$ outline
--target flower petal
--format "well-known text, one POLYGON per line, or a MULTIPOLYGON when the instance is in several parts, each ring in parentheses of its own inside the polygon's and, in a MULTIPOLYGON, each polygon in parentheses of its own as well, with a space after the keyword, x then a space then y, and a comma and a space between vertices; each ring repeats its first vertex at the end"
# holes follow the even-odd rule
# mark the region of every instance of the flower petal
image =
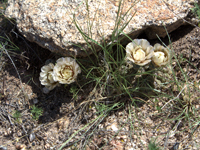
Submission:
POLYGON ((75 81, 75 78, 76 80, 78 74, 81 73, 81 70, 79 66, 76 62, 75 59, 74 59, 70 57, 63 57, 58 59, 56 64, 53 70, 53 79, 57 81, 62 84, 70 84, 75 81))
POLYGON ((54 65, 51 63, 49 63, 49 64, 42 67, 41 70, 39 79, 42 85, 46 85, 44 86, 46 87, 50 90, 51 90, 56 87, 59 83, 54 80, 53 75, 53 71, 54 65))
POLYGON ((161 45, 157 43, 157 44, 154 45, 154 56, 152 58, 153 63, 157 66, 159 67, 162 66, 167 65, 165 64, 169 63, 170 59, 170 53, 168 49, 161 45))
POLYGON ((129 60, 138 65, 142 66, 150 62, 154 52, 153 46, 151 46, 149 42, 145 39, 134 39, 133 41, 126 46, 126 60, 129 60))

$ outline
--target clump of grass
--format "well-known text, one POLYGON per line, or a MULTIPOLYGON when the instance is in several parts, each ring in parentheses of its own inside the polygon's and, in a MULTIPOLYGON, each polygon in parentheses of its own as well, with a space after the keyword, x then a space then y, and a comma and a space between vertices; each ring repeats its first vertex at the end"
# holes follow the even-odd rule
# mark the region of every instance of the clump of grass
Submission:
MULTIPOLYGON (((197 83, 196 79, 191 79, 190 75, 189 74, 189 68, 195 68, 198 73, 200 72, 199 69, 194 66, 190 58, 188 59, 184 58, 181 55, 177 56, 174 51, 172 47, 171 49, 173 53, 173 56, 172 61, 177 65, 172 65, 171 71, 172 73, 170 78, 168 78, 166 83, 171 86, 167 86, 167 90, 165 92, 165 97, 169 99, 166 101, 164 101, 164 105, 159 109, 160 113, 158 115, 162 113, 166 112, 172 116, 170 118, 167 114, 164 119, 169 119, 169 121, 171 121, 176 122, 176 123, 171 130, 170 133, 176 133, 179 127, 179 132, 184 132, 184 130, 188 127, 186 126, 182 127, 182 129, 180 129, 181 123, 183 123, 189 126, 190 130, 192 131, 189 135, 189 137, 191 137, 193 133, 194 129, 195 130, 199 123, 198 109, 194 107, 196 106, 195 105, 199 103, 198 100, 199 97, 198 94, 200 90, 199 87, 199 83, 197 83)), ((188 138, 184 138, 181 142, 185 145, 187 145, 188 138)), ((165 147, 166 147, 169 135, 168 133, 165 143, 165 147)), ((170 45, 171 45, 171 41, 169 35, 168 36, 170 45)), ((161 96, 159 96, 158 99, 161 99, 161 96)))
POLYGON ((72 86, 69 91, 72 95, 73 94, 72 98, 73 96, 73 99, 77 99, 78 88, 76 86, 72 86))
POLYGON ((8 0, 2 0, 0 3, 0 9, 5 10, 6 9, 8 0))
MULTIPOLYGON (((91 126, 88 128, 93 128, 90 134, 88 129, 83 135, 83 136, 88 133, 90 138, 97 127, 106 116, 112 111, 123 106, 125 102, 120 102, 120 97, 125 96, 123 95, 128 95, 132 98, 131 94, 138 89, 132 86, 132 83, 127 79, 131 77, 131 73, 128 75, 124 73, 128 70, 122 68, 125 64, 124 58, 126 54, 125 53, 124 47, 120 42, 124 37, 121 36, 122 32, 127 25, 129 23, 133 16, 127 17, 129 12, 134 6, 130 6, 129 10, 124 14, 122 15, 122 10, 123 4, 120 0, 119 4, 116 21, 115 22, 115 28, 112 33, 109 45, 103 37, 101 42, 96 41, 92 38, 91 34, 84 33, 77 21, 75 14, 73 20, 76 27, 77 28, 87 44, 89 48, 93 49, 93 55, 91 56, 88 55, 88 59, 77 59, 77 60, 82 68, 82 74, 84 77, 77 82, 80 84, 81 89, 86 89, 88 94, 85 99, 80 105, 81 110, 84 111, 85 108, 89 108, 86 106, 93 106, 97 109, 98 119, 94 119, 94 123, 90 121, 86 126, 91 126), (97 52, 95 48, 94 44, 101 48, 103 51, 97 52), (122 20, 125 20, 123 24, 122 26, 122 20)), ((71 88, 70 91, 73 95, 77 95, 80 90, 78 90, 71 88)), ((88 22, 88 33, 92 33, 90 31, 93 24, 92 22, 88 22)), ((87 1, 85 0, 88 11, 88 17, 89 15, 89 6, 87 1)), ((61 146, 63 147, 70 141, 68 140, 61 146)), ((85 130, 86 127, 81 129, 81 130, 85 130)), ((87 142, 85 140, 84 146, 87 142)))
MULTIPOLYGON (((136 107, 138 103, 146 103, 145 99, 155 99, 154 103, 158 112, 158 116, 165 113, 169 113, 162 119, 168 119, 169 115, 174 116, 169 119, 172 121, 181 120, 185 119, 194 125, 197 121, 192 122, 190 120, 196 112, 193 106, 193 101, 191 98, 192 94, 189 87, 193 83, 187 74, 182 68, 176 55, 171 48, 167 48, 173 53, 173 59, 177 61, 177 68, 171 68, 171 64, 165 69, 160 68, 158 69, 133 68, 138 71, 130 71, 124 59, 125 55, 125 46, 121 42, 125 37, 130 40, 133 40, 127 35, 123 33, 123 30, 133 17, 128 18, 122 26, 120 21, 124 19, 120 12, 121 12, 122 2, 120 1, 114 30, 111 36, 110 43, 107 43, 104 38, 102 43, 100 43, 91 38, 88 34, 84 33, 74 15, 73 21, 79 31, 84 38, 89 47, 93 49, 94 55, 92 56, 88 55, 88 59, 77 59, 77 60, 82 68, 84 82, 80 80, 81 88, 82 90, 93 82, 93 87, 90 91, 84 102, 81 102, 82 112, 86 105, 95 106, 97 115, 101 116, 98 121, 91 122, 86 125, 85 128, 80 129, 80 131, 85 129, 89 126, 94 128, 90 134, 93 134, 98 125, 110 112, 120 108, 124 108, 127 103, 131 101, 130 106, 135 105, 136 107), (94 43, 100 47, 103 51, 97 52, 91 43, 94 43), (160 80, 158 87, 154 86, 155 78, 160 80), (181 78, 177 78, 177 69, 182 72, 181 78), (160 102, 164 102, 163 106, 156 105, 160 102), (125 96, 129 101, 121 101, 125 96), (178 87, 176 93, 173 88, 174 86, 178 87), (159 74, 155 74, 156 71, 162 72, 159 74), (169 110, 165 109, 166 105, 169 110), (120 35, 124 34, 124 38, 120 35)), ((151 141, 148 147, 150 149, 160 149, 156 143, 151 141)), ((66 145, 71 140, 67 140, 62 146, 66 145)), ((88 25, 88 30, 92 25, 91 21, 88 25)), ((168 34, 170 46, 172 43, 168 34)), ((88 134, 90 130, 87 130, 84 135, 88 134)), ((75 94, 79 94, 79 89, 75 94)), ((178 125, 177 126, 172 129, 177 129, 178 125)), ((166 47, 165 43, 161 43, 166 47)), ((86 140, 85 144, 89 142, 86 140)), ((70 92, 74 93, 73 90, 70 92)), ((196 88, 193 92, 197 90, 196 88)))
POLYGON ((148 150, 160 150, 160 148, 156 142, 155 143, 155 139, 154 141, 150 141, 149 145, 148 146, 148 150))
POLYGON ((194 8, 191 9, 192 11, 198 18, 200 21, 200 8, 198 3, 194 3, 194 8))
POLYGON ((20 121, 22 120, 20 120, 22 116, 20 111, 17 110, 13 113, 12 117, 13 115, 13 119, 14 117, 19 124, 20 121))
MULTIPOLYGON (((200 21, 200 10, 199 3, 194 3, 194 7, 192 8, 191 9, 192 13, 196 16, 197 16, 200 21)), ((200 23, 198 23, 199 28, 200 27, 200 23)))
MULTIPOLYGON (((137 103, 144 103, 146 98, 147 100, 150 96, 151 98, 150 93, 154 93, 152 85, 153 79, 154 70, 145 71, 145 69, 141 67, 134 66, 132 70, 127 65, 125 59, 126 52, 125 51, 125 47, 122 43, 125 37, 128 41, 133 40, 127 35, 121 36, 124 34, 123 31, 131 20, 134 15, 130 16, 128 14, 134 5, 130 7, 126 13, 122 14, 121 10, 124 2, 120 1, 117 14, 117 17, 115 21, 115 27, 110 38, 110 43, 107 43, 103 36, 102 42, 95 41, 89 34, 84 33, 74 15, 73 22, 76 26, 80 33, 83 37, 88 45, 93 51, 94 54, 91 56, 88 55, 88 59, 80 59, 76 58, 82 68, 82 74, 84 77, 77 81, 80 85, 81 89, 86 89, 86 92, 89 88, 87 87, 92 87, 88 93, 85 99, 79 106, 82 112, 88 106, 93 106, 97 109, 98 120, 96 119, 90 122, 83 128, 78 131, 85 131, 83 135, 89 134, 91 138, 91 136, 97 128, 100 123, 104 120, 109 113, 125 106, 129 102, 133 105, 137 105, 137 103), (98 45, 102 50, 98 53, 92 43, 98 45), (128 97, 129 101, 123 101, 123 97, 128 97), (92 131, 85 129, 89 127, 92 131), (124 24, 121 20, 125 20, 124 24), (134 98, 139 97, 141 98, 134 98)), ((70 92, 74 95, 78 95, 80 90, 76 90, 71 87, 70 92)), ((64 142, 60 149, 64 147, 70 140, 72 137, 65 142, 64 142)), ((92 26, 92 22, 88 22, 88 27, 89 31, 92 26)), ((75 136, 78 132, 76 132, 71 136, 75 136)), ((89 142, 85 140, 83 145, 89 142)), ((88 5, 87 2, 86 0, 86 5, 88 5)))
POLYGON ((32 106, 31 107, 31 114, 33 119, 38 120, 41 115, 42 115, 43 111, 43 109, 38 107, 34 105, 32 106))
MULTIPOLYGON (((126 54, 124 49, 124 45, 121 44, 121 42, 125 36, 122 37, 122 32, 127 25, 129 23, 133 16, 127 19, 125 16, 129 13, 127 11, 124 16, 121 14, 121 10, 122 4, 120 0, 119 8, 115 24, 115 28, 111 36, 110 43, 108 44, 105 39, 101 40, 104 41, 101 43, 93 39, 85 33, 83 32, 81 28, 78 24, 76 19, 74 16, 74 22, 77 28, 81 34, 84 38, 89 47, 92 49, 94 54, 93 57, 89 56, 89 60, 87 62, 87 66, 85 61, 85 60, 78 59, 82 67, 83 72, 85 73, 85 77, 90 83, 92 82, 96 83, 92 93, 96 93, 98 91, 100 97, 104 97, 104 100, 106 99, 106 103, 112 103, 113 99, 116 99, 128 94, 132 99, 131 93, 135 92, 139 92, 140 88, 133 87, 132 80, 129 80, 134 76, 138 75, 142 75, 143 73, 136 74, 136 72, 132 71, 131 72, 127 69, 126 62, 124 59, 126 54), (97 52, 91 43, 92 42, 99 46, 102 50, 101 52, 97 52), (127 20, 122 26, 122 20, 127 20)), ((100 100, 103 100, 102 98, 95 98, 100 100)), ((93 25, 90 23, 88 28, 93 25)), ((129 10, 133 7, 132 5, 129 10)))

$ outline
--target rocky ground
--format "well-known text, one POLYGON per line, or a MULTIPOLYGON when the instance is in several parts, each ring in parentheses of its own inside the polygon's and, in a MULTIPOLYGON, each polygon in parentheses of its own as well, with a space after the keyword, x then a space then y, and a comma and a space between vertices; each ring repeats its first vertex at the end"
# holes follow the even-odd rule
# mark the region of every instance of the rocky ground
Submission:
MULTIPOLYGON (((33 43, 26 41, 17 31, 14 26, 6 21, 1 26, 1 36, 11 39, 6 43, 5 39, 1 37, 0 86, 0 149, 4 150, 25 149, 41 150, 46 149, 58 149, 65 141, 69 140, 64 149, 83 149, 92 150, 96 149, 111 150, 135 150, 133 149, 142 150, 147 149, 152 139, 162 149, 169 149, 173 150, 180 149, 187 149, 196 150, 200 149, 200 132, 199 123, 200 103, 199 98, 200 94, 199 89, 199 84, 200 76, 199 71, 200 65, 199 61, 200 55, 200 28, 189 25, 180 27, 175 31, 169 34, 171 40, 171 44, 168 37, 162 39, 163 42, 170 47, 171 45, 180 64, 173 58, 172 63, 172 68, 176 71, 175 75, 179 81, 183 81, 183 90, 187 89, 192 96, 189 96, 191 103, 187 105, 192 107, 194 111, 191 116, 188 112, 190 107, 185 107, 181 110, 177 101, 165 98, 156 100, 150 99, 138 106, 130 105, 128 96, 122 99, 127 102, 124 107, 110 112, 102 121, 94 106, 89 106, 86 110, 84 105, 79 105, 86 100, 87 95, 81 94, 75 100, 69 91, 72 86, 77 86, 75 83, 66 87, 62 86, 55 89, 48 94, 44 94, 39 79, 40 70, 47 59, 55 59, 61 57, 44 49, 33 43), (33 118, 33 104, 44 110, 37 120, 33 118), (189 77, 185 83, 189 86, 184 88, 184 76, 180 67, 189 77), (98 119, 94 124, 90 123, 93 119, 98 119), (16 45, 20 50, 12 50, 16 45), (16 118, 16 110, 19 114, 16 118), (89 122, 89 126, 85 127, 89 122), (11 42, 16 44, 11 45, 11 42), (193 86, 197 87, 195 90, 193 86)), ((178 96, 179 92, 174 85, 172 91, 174 97, 178 96)), ((83 93, 88 93, 93 85, 85 88, 83 93)), ((151 44, 159 42, 159 40, 150 40, 151 44)), ((165 93, 171 93, 170 89, 164 89, 165 93)), ((140 35, 139 38, 146 38, 145 35, 140 35)))

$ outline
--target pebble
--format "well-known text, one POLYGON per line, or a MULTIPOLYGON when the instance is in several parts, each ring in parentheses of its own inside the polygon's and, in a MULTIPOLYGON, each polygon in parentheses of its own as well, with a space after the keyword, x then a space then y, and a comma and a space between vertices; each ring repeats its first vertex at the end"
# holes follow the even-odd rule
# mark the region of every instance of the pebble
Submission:
POLYGON ((21 144, 18 144, 14 147, 18 150, 24 149, 25 146, 21 144))
POLYGON ((7 147, 3 146, 0 145, 0 150, 7 150, 7 147))
POLYGON ((31 143, 35 138, 35 134, 33 133, 31 133, 29 137, 31 143))
POLYGON ((11 128, 8 128, 6 132, 5 131, 4 136, 8 136, 12 133, 11 128))
POLYGON ((20 131, 18 133, 17 131, 17 136, 20 137, 21 137, 23 133, 20 131))
POLYGON ((35 146, 35 142, 34 143, 33 141, 32 146, 35 146))
POLYGON ((44 87, 42 90, 44 94, 48 94, 50 91, 48 88, 44 87))
POLYGON ((46 148, 44 149, 49 149, 50 147, 51 146, 47 143, 44 147, 46 148))
POLYGON ((179 144, 181 143, 177 143, 177 142, 173 145, 172 150, 178 150, 179 148, 179 144))
POLYGON ((38 103, 38 99, 33 99, 33 103, 36 104, 38 103))
POLYGON ((117 124, 118 123, 114 123, 111 125, 111 129, 114 131, 118 131, 117 124))

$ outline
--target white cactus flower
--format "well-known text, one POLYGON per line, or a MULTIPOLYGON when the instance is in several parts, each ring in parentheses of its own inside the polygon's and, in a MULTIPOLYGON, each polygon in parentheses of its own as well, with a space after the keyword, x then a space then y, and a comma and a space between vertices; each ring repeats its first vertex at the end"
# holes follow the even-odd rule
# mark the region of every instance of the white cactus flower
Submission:
POLYGON ((49 63, 49 64, 42 67, 41 70, 39 79, 42 85, 43 85, 50 90, 53 90, 59 83, 53 79, 53 71, 54 65, 51 63, 49 63))
POLYGON ((151 57, 153 56, 154 52, 153 46, 151 46, 149 42, 145 39, 134 39, 133 41, 126 46, 126 59, 127 59, 140 66, 143 66, 149 63, 150 61, 151 63, 151 57))
POLYGON ((162 66, 167 65, 165 64, 169 63, 170 59, 170 53, 168 49, 161 45, 157 43, 157 44, 154 45, 154 54, 152 58, 153 63, 157 66, 159 67, 162 66))
POLYGON ((78 74, 81 73, 81 70, 79 66, 76 62, 75 59, 74 59, 70 57, 63 57, 58 59, 55 66, 54 65, 53 74, 54 74, 53 78, 56 82, 57 81, 62 84, 70 84, 75 81, 75 78, 76 80, 78 74))

